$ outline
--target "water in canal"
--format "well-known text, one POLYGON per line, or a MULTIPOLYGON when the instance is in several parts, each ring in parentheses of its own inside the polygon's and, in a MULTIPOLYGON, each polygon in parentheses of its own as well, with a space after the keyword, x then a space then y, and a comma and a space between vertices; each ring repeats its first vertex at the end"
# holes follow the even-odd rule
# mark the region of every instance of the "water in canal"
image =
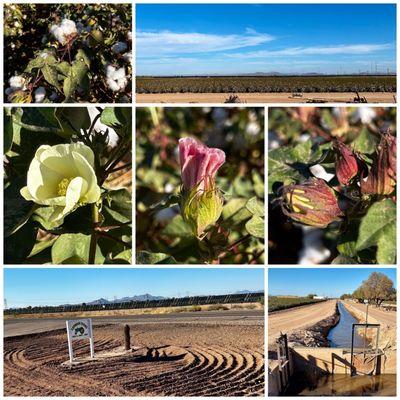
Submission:
POLYGON ((297 382, 292 382, 292 385, 285 394, 285 396, 369 396, 396 396, 396 374, 353 376, 342 374, 336 374, 332 375, 320 376, 317 380, 312 382, 308 379, 297 380, 297 382))
MULTIPOLYGON (((352 324, 359 322, 348 312, 343 304, 339 301, 338 306, 340 315, 340 319, 337 325, 330 330, 328 335, 328 339, 330 342, 330 347, 343 348, 351 348, 351 344, 352 324)), ((364 338, 356 333, 355 335, 354 346, 356 348, 364 348, 364 338)))

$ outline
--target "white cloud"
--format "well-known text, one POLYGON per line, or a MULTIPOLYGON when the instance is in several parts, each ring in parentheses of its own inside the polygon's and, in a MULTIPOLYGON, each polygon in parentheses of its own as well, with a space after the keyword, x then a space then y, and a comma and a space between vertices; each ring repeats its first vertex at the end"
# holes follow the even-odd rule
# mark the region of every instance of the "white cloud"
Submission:
POLYGON ((226 54, 227 57, 238 58, 246 58, 283 57, 316 55, 353 55, 374 53, 378 51, 386 50, 391 48, 393 44, 355 44, 353 45, 318 46, 304 47, 295 47, 278 50, 264 50, 249 52, 226 54))
POLYGON ((193 33, 179 33, 168 31, 137 31, 137 54, 138 58, 164 56, 170 56, 182 54, 190 54, 214 52, 232 50, 247 47, 256 46, 274 40, 274 37, 265 33, 259 33, 248 27, 245 34, 231 34, 227 35, 217 34, 193 33))

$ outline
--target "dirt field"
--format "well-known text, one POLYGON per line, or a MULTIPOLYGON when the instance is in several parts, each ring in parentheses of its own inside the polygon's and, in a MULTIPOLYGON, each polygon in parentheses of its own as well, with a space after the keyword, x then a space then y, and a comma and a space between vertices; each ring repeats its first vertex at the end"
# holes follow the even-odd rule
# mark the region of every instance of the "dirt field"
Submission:
MULTIPOLYGON (((352 101, 356 94, 350 93, 306 93, 301 97, 292 97, 292 93, 235 93, 243 103, 306 103, 308 99, 315 99, 322 102, 339 102, 347 103, 352 101)), ((163 93, 161 94, 136 94, 137 102, 142 103, 223 103, 229 97, 229 93, 163 93)), ((395 103, 395 93, 385 92, 376 92, 372 93, 359 93, 360 97, 365 97, 369 103, 395 103)))
MULTIPOLYGON (((368 307, 368 315, 373 318, 380 323, 384 324, 390 327, 396 327, 396 311, 387 311, 381 310, 372 306, 368 307)), ((362 316, 365 316, 366 309, 366 305, 364 304, 346 301, 345 300, 344 305, 351 309, 354 308, 362 313, 362 316)), ((364 320, 360 322, 365 322, 364 320)))
MULTIPOLYGON (((122 353, 122 325, 104 325, 94 327, 96 360, 72 365, 66 362, 68 358, 67 342, 65 329, 45 333, 6 338, 4 342, 4 395, 9 396, 249 396, 264 396, 264 328, 263 323, 243 324, 239 322, 222 325, 215 323, 204 324, 197 322, 181 324, 169 322, 138 324, 131 327, 132 345, 139 347, 134 352, 122 353)), ((88 356, 88 344, 76 341, 74 345, 78 359, 88 356)))
POLYGON ((324 302, 305 306, 297 307, 291 309, 270 313, 268 317, 268 344, 273 344, 280 333, 291 333, 302 328, 308 327, 332 315, 335 311, 336 299, 324 302))

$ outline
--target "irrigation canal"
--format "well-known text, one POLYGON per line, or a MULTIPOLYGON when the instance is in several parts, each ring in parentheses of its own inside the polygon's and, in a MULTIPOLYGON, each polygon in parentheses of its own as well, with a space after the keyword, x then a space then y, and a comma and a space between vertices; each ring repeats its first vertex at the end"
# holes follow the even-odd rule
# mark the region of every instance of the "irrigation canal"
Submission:
MULTIPOLYGON (((339 300, 338 305, 338 309, 340 314, 340 318, 338 324, 329 331, 328 338, 330 342, 330 347, 341 348, 351 348, 352 324, 360 322, 350 314, 342 303, 339 300)), ((360 348, 364 347, 364 338, 356 333, 354 340, 354 348, 360 348)))

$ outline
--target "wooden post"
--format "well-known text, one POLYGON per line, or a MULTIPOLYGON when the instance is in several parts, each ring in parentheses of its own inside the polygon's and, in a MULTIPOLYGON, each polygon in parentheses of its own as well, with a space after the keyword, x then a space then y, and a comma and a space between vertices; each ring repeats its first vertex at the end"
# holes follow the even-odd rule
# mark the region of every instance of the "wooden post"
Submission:
POLYGON ((131 346, 130 345, 130 329, 129 325, 126 324, 124 327, 124 332, 125 346, 125 350, 130 350, 131 346))

